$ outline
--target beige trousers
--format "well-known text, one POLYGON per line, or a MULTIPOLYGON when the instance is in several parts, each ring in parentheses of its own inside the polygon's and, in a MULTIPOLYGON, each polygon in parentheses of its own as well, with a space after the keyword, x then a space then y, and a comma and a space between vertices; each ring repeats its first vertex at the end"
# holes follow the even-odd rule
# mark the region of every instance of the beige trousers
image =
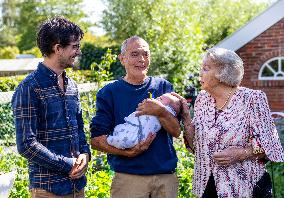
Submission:
POLYGON ((38 188, 34 188, 30 190, 31 197, 34 198, 85 198, 84 193, 84 189, 83 189, 77 193, 74 194, 76 195, 70 194, 71 195, 58 196, 54 194, 43 189, 38 188))
POLYGON ((121 173, 115 173, 112 183, 111 188, 111 198, 176 198, 178 194, 178 181, 177 177, 175 173, 171 174, 146 175, 136 175, 121 173))

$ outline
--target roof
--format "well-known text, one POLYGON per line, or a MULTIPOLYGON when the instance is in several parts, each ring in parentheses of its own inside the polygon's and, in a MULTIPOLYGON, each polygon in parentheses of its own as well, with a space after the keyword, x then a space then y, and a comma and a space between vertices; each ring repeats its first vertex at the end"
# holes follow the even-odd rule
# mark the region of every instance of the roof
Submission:
POLYGON ((0 72, 7 72, 24 71, 32 71, 36 69, 38 64, 38 63, 43 61, 43 58, 26 58, 24 59, 0 59, 0 72))
POLYGON ((226 38, 217 44, 216 47, 219 47, 229 49, 235 51, 239 49, 252 40, 279 21, 284 18, 284 0, 279 0, 259 15, 250 21, 244 26, 235 32, 230 36, 226 38))

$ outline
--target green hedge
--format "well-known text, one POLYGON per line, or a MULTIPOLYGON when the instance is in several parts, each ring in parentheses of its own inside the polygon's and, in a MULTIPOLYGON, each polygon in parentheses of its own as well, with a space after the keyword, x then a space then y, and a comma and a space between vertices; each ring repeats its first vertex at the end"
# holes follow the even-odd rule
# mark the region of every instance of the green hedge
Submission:
POLYGON ((0 104, 0 140, 4 141, 0 143, 1 144, 3 144, 7 146, 10 145, 14 145, 15 143, 15 129, 13 115, 12 110, 11 103, 6 103, 8 104, 0 104))
POLYGON ((16 76, 2 77, 0 77, 0 91, 2 92, 13 91, 26 76, 27 75, 20 75, 16 76))

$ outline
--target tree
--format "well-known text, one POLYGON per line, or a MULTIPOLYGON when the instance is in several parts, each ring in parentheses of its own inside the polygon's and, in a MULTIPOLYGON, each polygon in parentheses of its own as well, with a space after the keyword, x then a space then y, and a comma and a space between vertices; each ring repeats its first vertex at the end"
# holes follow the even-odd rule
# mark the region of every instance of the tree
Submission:
POLYGON ((140 36, 149 42, 151 51, 152 61, 150 70, 150 74, 166 74, 167 78, 181 91, 188 82, 188 73, 198 73, 200 61, 200 56, 205 48, 218 42, 230 34, 266 7, 261 4, 257 4, 252 0, 206 0, 202 1, 196 0, 135 0, 106 0, 107 8, 103 14, 102 25, 110 37, 118 43, 131 36, 136 35, 140 36))
POLYGON ((30 49, 35 46, 37 28, 41 22, 49 18, 56 16, 63 16, 78 24, 85 30, 86 30, 89 25, 91 25, 81 20, 86 16, 82 9, 82 0, 63 0, 59 1, 55 0, 44 0, 46 1, 38 0, 21 0, 24 1, 20 4, 19 11, 20 9, 19 16, 19 20, 17 21, 17 25, 19 33, 21 34, 20 39, 18 46, 21 50, 25 50, 30 49))
POLYGON ((17 14, 18 8, 17 10, 18 4, 18 0, 3 0, 0 4, 0 9, 2 14, 0 16, 0 47, 11 46, 15 46, 16 44, 17 39, 15 39, 16 35, 16 26, 15 22, 17 18, 17 14))
POLYGON ((89 22, 86 22, 82 19, 86 18, 86 15, 82 8, 83 8, 82 4, 83 0, 63 0, 59 1, 55 0, 4 0, 1 6, 2 10, 2 14, 1 21, 2 28, 0 28, 0 41, 3 46, 8 45, 17 45, 21 51, 30 49, 36 46, 36 35, 37 29, 40 23, 49 18, 56 16, 63 16, 74 22, 78 24, 85 30, 91 25, 89 22))

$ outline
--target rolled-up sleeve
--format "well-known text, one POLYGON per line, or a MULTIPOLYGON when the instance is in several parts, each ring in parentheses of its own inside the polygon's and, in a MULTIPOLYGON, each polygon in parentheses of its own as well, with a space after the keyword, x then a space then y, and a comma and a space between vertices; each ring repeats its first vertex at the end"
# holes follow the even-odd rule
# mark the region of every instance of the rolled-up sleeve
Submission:
POLYGON ((30 161, 54 171, 58 171, 63 172, 68 174, 71 170, 73 165, 73 159, 58 155, 52 152, 40 143, 38 142, 36 137, 38 125, 37 119, 39 110, 38 105, 38 100, 35 92, 33 88, 27 84, 23 84, 18 87, 13 96, 12 100, 13 112, 15 121, 16 133, 16 138, 17 148, 19 153, 30 161))
POLYGON ((284 162, 284 156, 283 149, 280 142, 279 136, 271 116, 270 111, 265 93, 261 91, 255 91, 252 96, 250 103, 250 127, 252 138, 252 145, 255 150, 258 147, 264 151, 269 160, 277 162, 284 162))

